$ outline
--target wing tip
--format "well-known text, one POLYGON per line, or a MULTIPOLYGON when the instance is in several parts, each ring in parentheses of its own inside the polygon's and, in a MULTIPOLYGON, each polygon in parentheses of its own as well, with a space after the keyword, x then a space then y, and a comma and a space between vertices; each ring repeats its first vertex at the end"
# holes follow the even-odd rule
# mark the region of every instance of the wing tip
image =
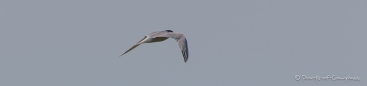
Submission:
POLYGON ((127 53, 127 52, 124 53, 119 56, 120 57, 127 53))

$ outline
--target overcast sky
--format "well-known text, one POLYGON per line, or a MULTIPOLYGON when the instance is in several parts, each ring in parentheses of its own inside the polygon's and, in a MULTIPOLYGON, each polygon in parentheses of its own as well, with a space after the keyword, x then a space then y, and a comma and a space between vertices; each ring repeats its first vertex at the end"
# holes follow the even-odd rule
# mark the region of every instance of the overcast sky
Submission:
POLYGON ((7 86, 268 86, 272 85, 285 86, 307 86, 312 85, 335 86, 367 86, 366 80, 367 76, 367 39, 367 0, 247 0, 183 0, 179 1, 171 0, 146 0, 142 1, 136 0, 0 0, 0 86, 7 86), (121 57, 118 57, 146 35, 157 30, 171 30, 185 35, 188 41, 189 53, 189 59, 185 64, 177 43, 173 38, 162 42, 142 45, 121 57), (302 75, 309 77, 327 77, 328 75, 338 77, 359 77, 359 81, 347 80, 335 80, 329 79, 320 81, 303 79, 302 75), (301 76, 300 81, 295 80, 297 75, 301 76))

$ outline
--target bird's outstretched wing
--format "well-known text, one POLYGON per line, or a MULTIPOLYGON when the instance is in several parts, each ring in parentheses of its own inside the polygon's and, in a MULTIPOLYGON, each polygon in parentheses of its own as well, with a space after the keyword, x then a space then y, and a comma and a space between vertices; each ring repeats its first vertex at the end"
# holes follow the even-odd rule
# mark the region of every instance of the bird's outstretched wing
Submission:
POLYGON ((167 37, 175 39, 177 41, 182 53, 184 60, 185 64, 187 62, 189 55, 188 48, 188 44, 186 38, 183 34, 180 33, 166 32, 165 33, 157 34, 152 37, 167 37))
POLYGON ((125 54, 137 47, 141 44, 141 42, 147 38, 147 36, 144 36, 144 38, 140 40, 140 41, 129 49, 124 53, 121 55, 120 56, 120 57, 125 54))

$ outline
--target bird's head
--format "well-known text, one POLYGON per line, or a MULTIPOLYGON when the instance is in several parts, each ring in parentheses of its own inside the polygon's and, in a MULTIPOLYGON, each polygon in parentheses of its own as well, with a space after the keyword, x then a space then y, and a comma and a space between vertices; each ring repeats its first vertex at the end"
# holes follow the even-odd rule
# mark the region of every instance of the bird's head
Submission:
POLYGON ((164 30, 168 32, 174 32, 171 30, 164 30))

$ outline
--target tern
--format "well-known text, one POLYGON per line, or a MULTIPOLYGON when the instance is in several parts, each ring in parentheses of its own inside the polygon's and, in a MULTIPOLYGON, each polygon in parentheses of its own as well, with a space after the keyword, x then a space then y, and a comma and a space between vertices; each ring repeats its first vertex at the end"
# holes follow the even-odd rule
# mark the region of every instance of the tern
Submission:
POLYGON ((147 35, 137 43, 120 56, 120 57, 125 54, 142 44, 147 43, 161 42, 169 38, 172 38, 176 40, 177 41, 182 53, 184 60, 185 64, 187 62, 189 54, 188 50, 188 46, 186 38, 183 34, 179 33, 175 33, 171 30, 165 30, 163 31, 156 31, 151 33, 147 35))

